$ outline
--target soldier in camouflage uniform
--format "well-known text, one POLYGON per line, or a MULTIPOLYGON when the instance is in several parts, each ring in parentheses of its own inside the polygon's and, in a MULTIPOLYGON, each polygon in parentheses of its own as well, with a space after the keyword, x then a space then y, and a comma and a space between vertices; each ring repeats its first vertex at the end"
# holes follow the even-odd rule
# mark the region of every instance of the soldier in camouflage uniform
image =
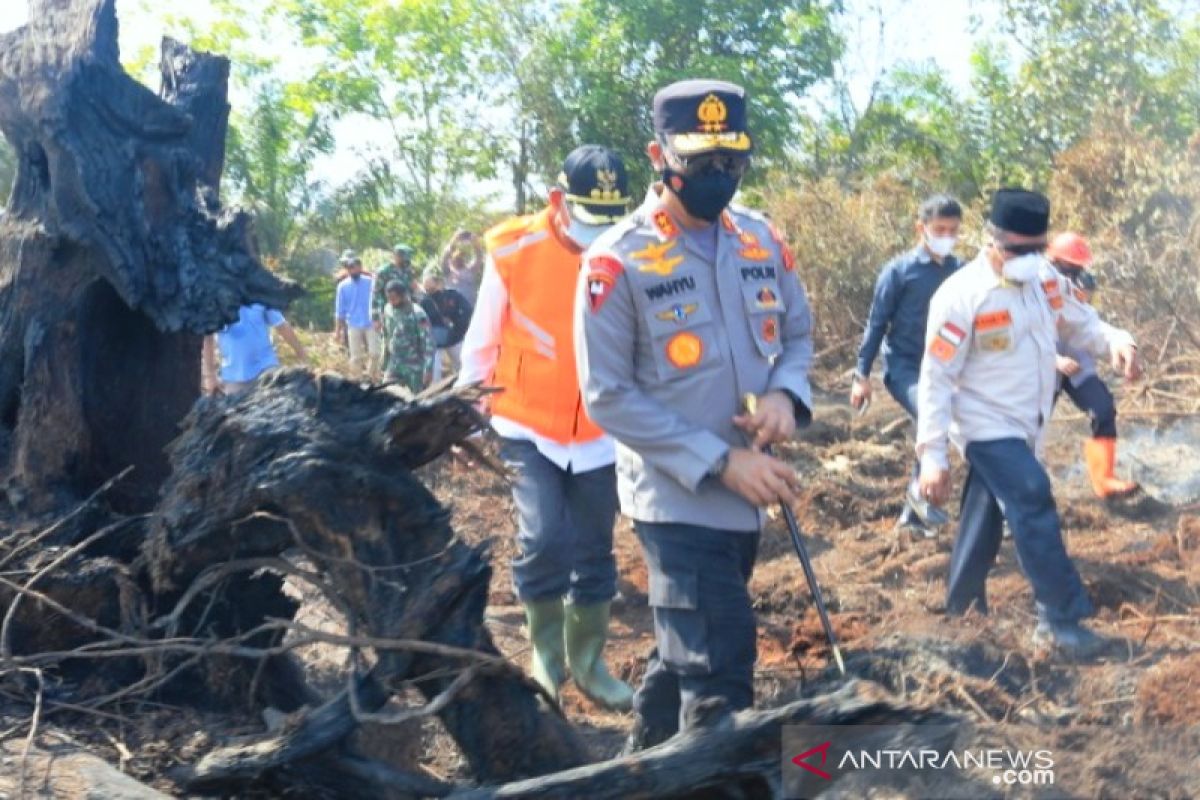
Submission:
POLYGON ((413 247, 403 243, 394 245, 392 262, 381 266, 376 272, 374 290, 371 305, 371 317, 377 331, 383 333, 383 319, 387 304, 385 289, 393 281, 399 281, 411 291, 416 290, 416 277, 412 264, 413 247))
POLYGON ((387 306, 383 313, 384 345, 383 361, 385 382, 401 384, 414 393, 421 391, 430 380, 434 347, 430 323, 423 309, 412 301, 409 287, 400 280, 392 280, 386 287, 387 306))

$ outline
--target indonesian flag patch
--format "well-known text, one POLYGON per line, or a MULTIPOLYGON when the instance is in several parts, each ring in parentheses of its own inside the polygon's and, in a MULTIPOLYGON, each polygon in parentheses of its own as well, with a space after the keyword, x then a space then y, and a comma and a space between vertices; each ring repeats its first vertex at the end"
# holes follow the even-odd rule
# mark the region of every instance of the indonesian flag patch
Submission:
POLYGON ((950 361, 956 353, 959 346, 965 341, 966 333, 960 328, 952 323, 948 322, 941 327, 928 348, 931 355, 944 363, 950 361))
POLYGON ((594 313, 599 311, 615 287, 617 280, 623 271, 623 265, 618 258, 610 254, 597 254, 588 259, 587 264, 586 293, 590 311, 594 313))

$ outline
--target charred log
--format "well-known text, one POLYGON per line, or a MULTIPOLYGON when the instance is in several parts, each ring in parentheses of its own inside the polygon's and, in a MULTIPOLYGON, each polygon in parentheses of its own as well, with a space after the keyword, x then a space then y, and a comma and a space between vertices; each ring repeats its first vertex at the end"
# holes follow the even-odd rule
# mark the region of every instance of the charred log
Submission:
POLYGON ((228 61, 166 41, 163 50, 163 93, 159 97, 128 76, 119 65, 114 0, 30 0, 29 24, 0 38, 0 129, 18 154, 18 170, 9 206, 0 223, 0 471, 10 503, 26 512, 50 511, 86 494, 129 465, 136 469, 110 493, 110 501, 125 511, 148 511, 167 472, 164 449, 199 393, 199 338, 235 317, 239 305, 255 300, 281 307, 298 292, 263 269, 250 242, 248 217, 221 209, 217 194, 226 130, 228 61))
MULTIPOLYGON (((658 746, 633 755, 502 786, 480 788, 450 795, 457 800, 497 800, 507 798, 571 800, 584 797, 594 800, 665 800, 688 798, 781 798, 781 733, 784 725, 829 725, 848 726, 838 745, 853 749, 856 740, 881 748, 901 746, 945 752, 953 740, 953 716, 912 707, 880 692, 873 684, 854 681, 835 693, 792 703, 780 708, 715 716, 710 724, 698 724, 658 746), (856 730, 855 726, 885 726, 929 725, 937 734, 906 733, 901 728, 886 741, 879 739, 879 732, 856 730)), ((831 786, 821 783, 804 794, 811 797, 831 786)))

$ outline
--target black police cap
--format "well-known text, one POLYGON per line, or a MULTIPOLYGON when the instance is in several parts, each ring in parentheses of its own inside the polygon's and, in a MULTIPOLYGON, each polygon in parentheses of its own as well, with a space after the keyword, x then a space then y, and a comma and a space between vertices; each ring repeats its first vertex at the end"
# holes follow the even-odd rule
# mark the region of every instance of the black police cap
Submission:
POLYGON ((1030 236, 1040 236, 1046 234, 1049 224, 1050 206, 1048 198, 1040 193, 1018 188, 1004 188, 997 191, 993 196, 989 220, 996 228, 1007 232, 1030 236))
POLYGON ((686 80, 671 84, 656 93, 653 103, 654 128, 656 133, 664 138, 673 152, 684 156, 711 151, 722 150, 749 154, 752 149, 752 140, 748 132, 746 113, 746 94, 744 88, 732 83, 714 80, 686 80))
POLYGON ((573 215, 585 224, 609 224, 625 216, 631 199, 628 189, 628 175, 622 159, 611 149, 597 145, 583 145, 571 152, 565 160, 558 181, 571 205, 573 215))

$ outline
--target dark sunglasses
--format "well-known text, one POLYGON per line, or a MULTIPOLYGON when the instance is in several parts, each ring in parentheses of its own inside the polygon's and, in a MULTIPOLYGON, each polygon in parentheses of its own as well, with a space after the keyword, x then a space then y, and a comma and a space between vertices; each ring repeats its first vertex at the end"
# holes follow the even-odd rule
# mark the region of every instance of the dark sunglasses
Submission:
POLYGON ((738 179, 742 178, 750 167, 751 160, 749 156, 714 152, 690 156, 682 156, 672 153, 672 159, 682 167, 681 171, 685 176, 719 172, 728 174, 738 179))

